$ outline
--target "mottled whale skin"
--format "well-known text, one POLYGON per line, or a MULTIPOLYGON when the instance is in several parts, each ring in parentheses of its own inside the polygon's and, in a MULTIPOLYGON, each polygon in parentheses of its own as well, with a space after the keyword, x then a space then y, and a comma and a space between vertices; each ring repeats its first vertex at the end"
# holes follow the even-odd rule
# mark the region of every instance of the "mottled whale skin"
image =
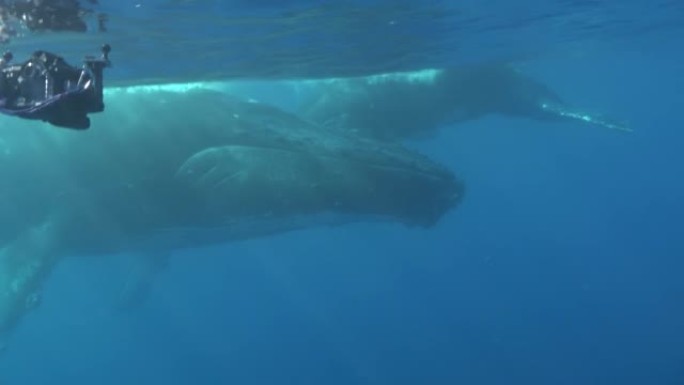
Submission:
POLYGON ((388 74, 364 77, 331 79, 312 83, 314 91, 301 104, 298 113, 306 119, 331 128, 352 131, 359 135, 382 140, 398 140, 424 137, 432 134, 441 126, 479 118, 489 114, 499 114, 507 116, 554 122, 575 120, 614 129, 629 130, 622 125, 575 109, 564 102, 558 94, 542 83, 520 72, 510 65, 496 64, 443 69, 435 69, 406 73, 388 74))
POLYGON ((208 89, 170 90, 151 87, 108 91, 106 113, 94 115, 91 129, 84 132, 58 129, 42 123, 1 118, 0 155, 0 320, 0 331, 8 332, 39 301, 41 284, 63 257, 129 252, 163 255, 169 251, 267 235, 314 226, 373 220, 400 222, 413 226, 430 227, 459 202, 464 185, 448 170, 425 157, 397 145, 376 142, 325 130, 268 105, 245 101, 208 89))

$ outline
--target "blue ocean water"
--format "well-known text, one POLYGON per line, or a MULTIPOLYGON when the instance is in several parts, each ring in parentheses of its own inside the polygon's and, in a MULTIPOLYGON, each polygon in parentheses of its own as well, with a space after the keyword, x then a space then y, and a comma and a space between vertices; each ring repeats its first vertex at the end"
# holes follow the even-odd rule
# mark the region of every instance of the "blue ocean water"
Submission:
MULTIPOLYGON (((174 81, 205 77, 303 77, 416 68, 515 56, 529 56, 524 69, 570 100, 629 120, 634 133, 615 132, 574 123, 552 124, 494 116, 442 129, 436 137, 409 144, 450 167, 468 182, 464 203, 427 231, 377 223, 308 230, 177 254, 154 284, 151 298, 135 313, 113 316, 107 311, 132 256, 66 260, 47 282, 42 305, 25 320, 0 361, 0 384, 351 384, 684 384, 684 243, 680 218, 684 215, 682 107, 684 83, 679 45, 684 24, 683 7, 676 2, 622 2, 620 6, 590 1, 526 2, 516 7, 502 1, 424 3, 418 16, 438 8, 448 14, 431 27, 432 14, 403 32, 426 43, 406 50, 370 51, 367 62, 335 53, 325 43, 307 39, 305 54, 261 63, 271 52, 292 50, 291 41, 276 39, 249 52, 237 47, 224 57, 212 50, 223 42, 207 42, 203 56, 193 48, 175 64, 166 62, 158 77, 174 81), (242 67, 229 60, 243 54, 259 65, 242 67), (467 29, 449 24, 462 19, 474 20, 467 29), (458 55, 445 53, 458 46, 458 55)), ((191 15, 192 26, 210 11, 230 17, 232 29, 255 14, 267 20, 284 12, 279 2, 141 1, 142 7, 127 9, 128 2, 101 4, 129 22, 138 18, 159 19, 159 28, 131 27, 141 41, 137 47, 114 45, 112 76, 122 84, 156 78, 153 62, 173 51, 145 52, 145 32, 152 42, 174 39, 171 23, 156 12, 191 15)), ((332 15, 349 15, 351 11, 300 0, 287 6, 292 29, 305 19, 301 40, 332 15), (319 19, 300 18, 310 14, 326 16, 319 19)), ((385 12, 412 15, 411 5, 388 2, 357 3, 372 27, 357 29, 350 37, 377 39, 374 21, 385 12)), ((59 36, 16 42, 18 51, 36 41, 60 47, 66 38, 59 36)), ((130 40, 123 27, 112 17, 112 35, 123 43, 130 40)), ((243 45, 265 30, 246 28, 243 45)), ((82 39, 84 46, 102 38, 89 36, 82 39)), ((343 42, 350 51, 358 41, 343 42)), ((189 41, 200 38, 180 31, 189 41)), ((337 36, 346 36, 342 22, 337 36)))

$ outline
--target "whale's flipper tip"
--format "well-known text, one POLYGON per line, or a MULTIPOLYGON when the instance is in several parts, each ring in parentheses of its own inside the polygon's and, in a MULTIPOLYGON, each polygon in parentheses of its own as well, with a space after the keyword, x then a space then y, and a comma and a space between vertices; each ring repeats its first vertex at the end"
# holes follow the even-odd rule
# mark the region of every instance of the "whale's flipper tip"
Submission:
POLYGON ((591 114, 580 110, 576 110, 563 106, 546 103, 542 103, 540 106, 542 110, 562 118, 573 120, 577 120, 586 123, 613 130, 628 132, 635 132, 626 122, 619 122, 619 121, 606 118, 597 114, 591 114))

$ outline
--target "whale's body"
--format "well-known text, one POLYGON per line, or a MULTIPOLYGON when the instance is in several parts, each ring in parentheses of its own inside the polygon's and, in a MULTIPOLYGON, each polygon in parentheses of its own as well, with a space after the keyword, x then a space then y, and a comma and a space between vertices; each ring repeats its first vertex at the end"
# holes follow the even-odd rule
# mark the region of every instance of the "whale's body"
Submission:
POLYGON ((429 136, 442 126, 471 120, 494 114, 550 122, 579 121, 614 129, 627 130, 624 126, 597 116, 586 114, 566 104, 559 95, 546 85, 524 74, 508 65, 498 64, 484 64, 475 66, 439 69, 351 78, 332 79, 314 83, 314 92, 301 104, 300 113, 306 119, 331 128, 353 132, 358 135, 381 140, 397 140, 429 136))
POLYGON ((41 123, 2 119, 0 141, 0 253, 0 331, 7 331, 37 302, 40 286, 57 262, 65 256, 132 252, 161 253, 181 248, 196 247, 271 234, 301 228, 369 220, 391 220, 419 226, 430 226, 459 201, 464 189, 452 173, 424 157, 406 149, 325 130, 267 105, 239 100, 218 92, 199 89, 180 92, 146 88, 133 91, 124 88, 107 94, 107 113, 93 116, 91 131, 79 132, 57 129, 41 123))

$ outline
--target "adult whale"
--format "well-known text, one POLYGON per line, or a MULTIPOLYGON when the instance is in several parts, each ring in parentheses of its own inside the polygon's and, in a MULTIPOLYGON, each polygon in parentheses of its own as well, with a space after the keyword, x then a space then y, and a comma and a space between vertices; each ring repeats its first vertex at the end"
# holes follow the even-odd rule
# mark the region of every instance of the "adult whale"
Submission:
POLYGON ((479 118, 488 114, 499 114, 545 121, 568 121, 573 120, 619 130, 628 130, 624 125, 574 108, 563 101, 560 96, 547 86, 521 73, 509 65, 495 64, 484 64, 475 66, 371 76, 367 77, 331 79, 326 81, 313 81, 312 96, 306 97, 300 108, 300 113, 304 118, 329 127, 354 131, 360 135, 385 140, 399 140, 407 138, 425 136, 443 125, 479 118))
POLYGON ((63 257, 137 251, 153 254, 259 236, 317 225, 330 225, 367 220, 387 220, 428 227, 459 202, 464 186, 451 172, 423 156, 403 148, 327 131, 272 107, 239 99, 208 89, 171 90, 148 88, 112 90, 107 95, 107 112, 94 116, 91 130, 77 133, 34 122, 0 118, 0 180, 0 331, 7 332, 39 301, 40 286, 63 257))

